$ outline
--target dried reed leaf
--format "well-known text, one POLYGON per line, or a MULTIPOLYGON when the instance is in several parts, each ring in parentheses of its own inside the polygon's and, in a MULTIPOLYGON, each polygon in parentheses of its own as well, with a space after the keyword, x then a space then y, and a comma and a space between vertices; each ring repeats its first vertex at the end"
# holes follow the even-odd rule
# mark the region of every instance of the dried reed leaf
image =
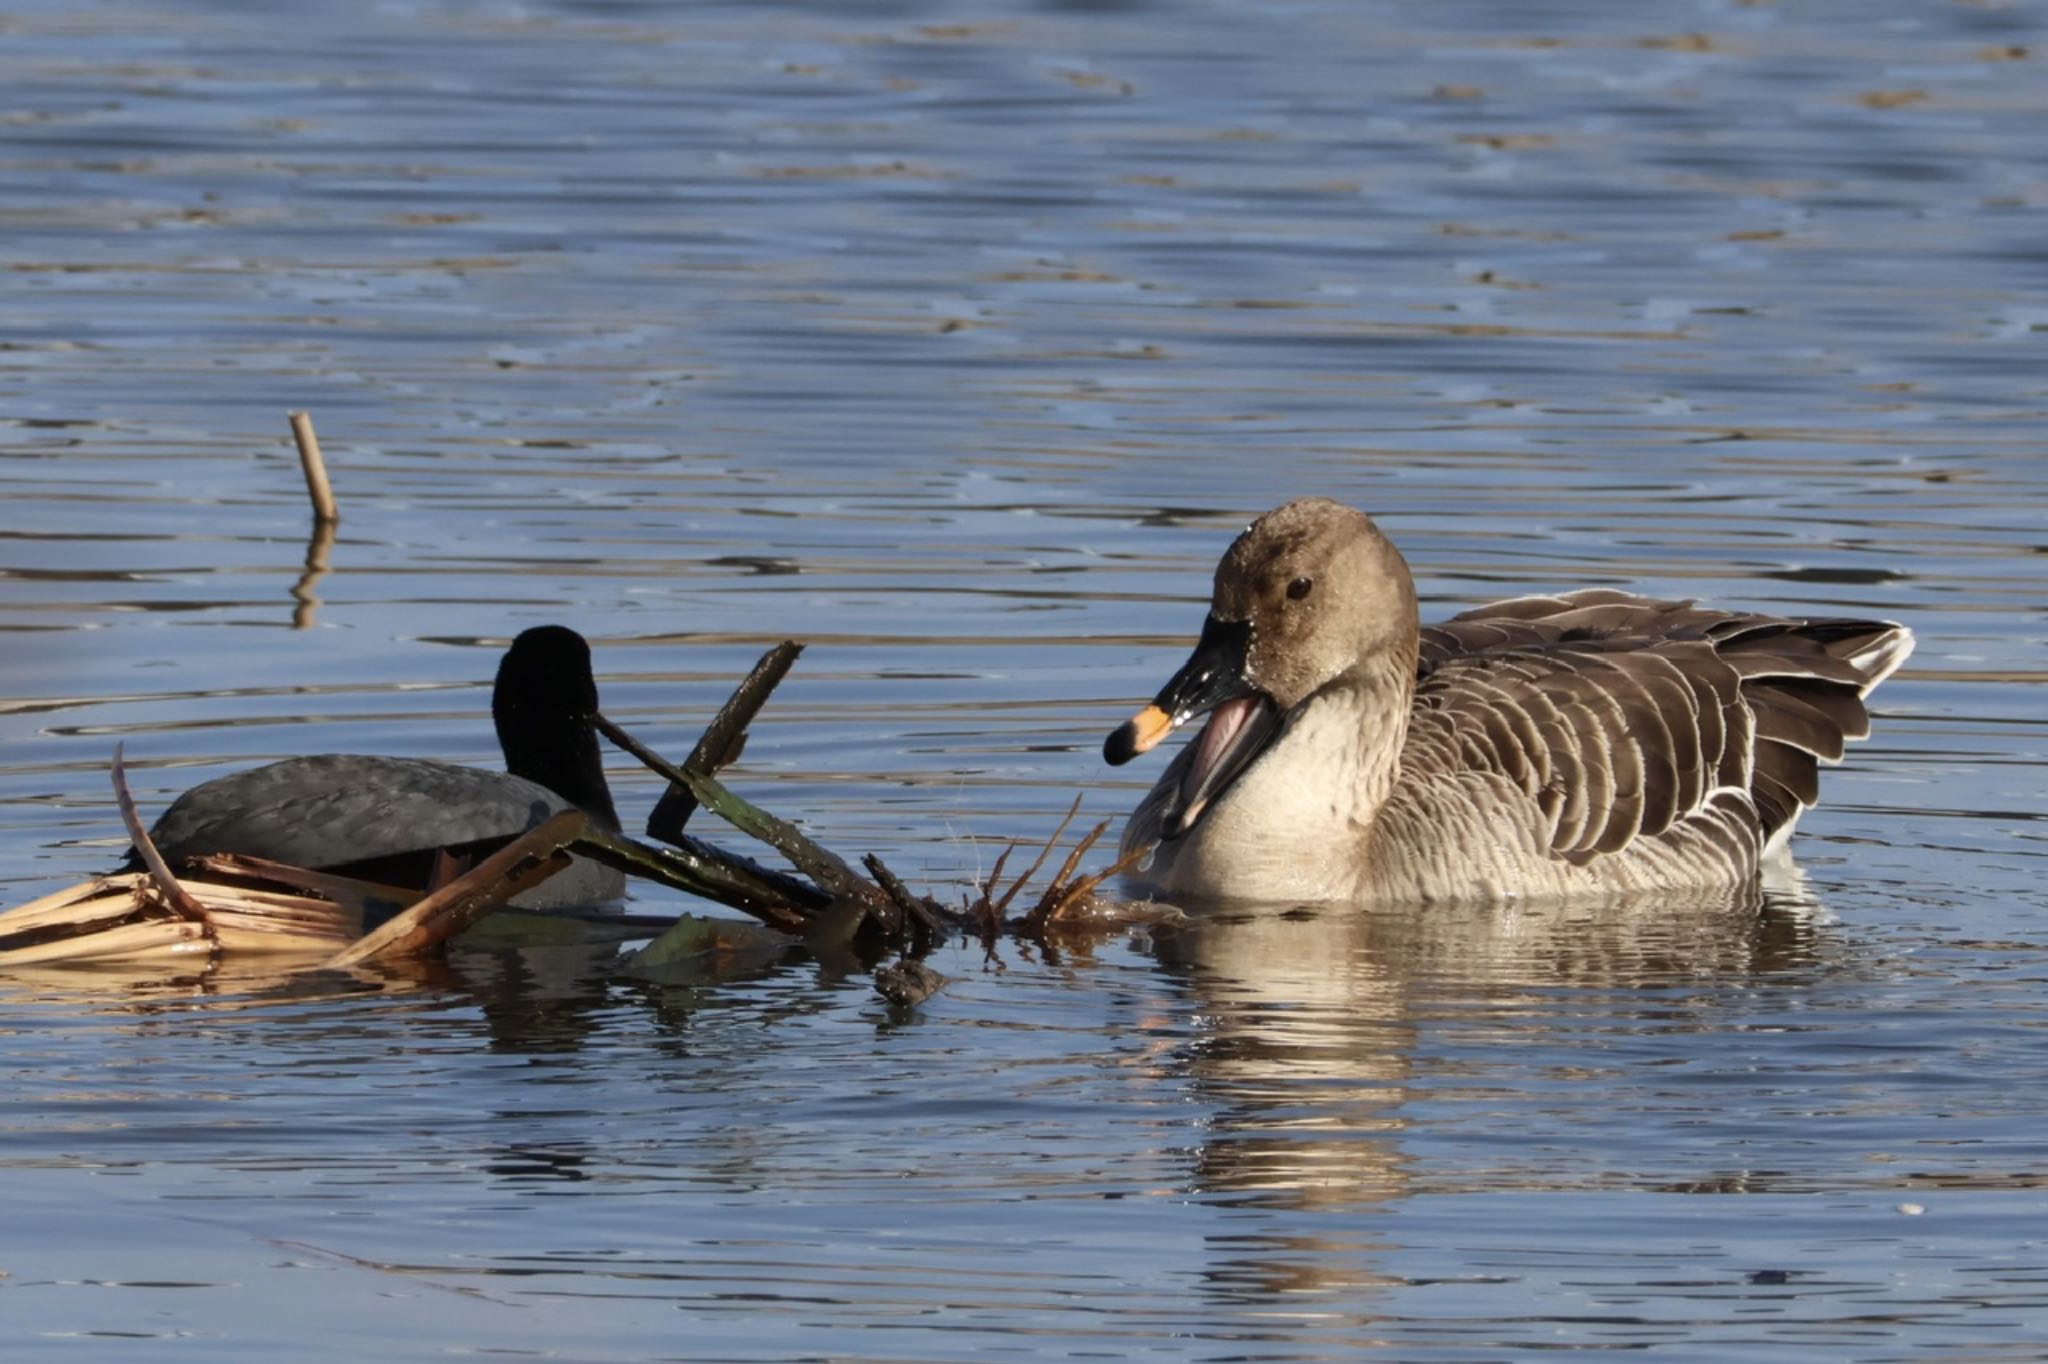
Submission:
POLYGON ((158 891, 173 911, 184 918, 203 923, 206 917, 204 907, 184 890, 165 862, 142 823, 126 781, 123 744, 117 743, 112 759, 111 774, 117 805, 135 848, 143 860, 158 891))
POLYGON ((184 918, 160 917, 101 929, 82 937, 66 938, 0 952, 0 968, 60 962, 72 963, 211 955, 217 949, 206 925, 184 918))
POLYGON ((138 897, 138 886, 148 879, 139 872, 91 879, 0 914, 0 939, 62 928, 85 932, 95 924, 108 923, 131 915, 145 902, 138 897))
POLYGON ((584 831, 588 818, 580 811, 568 809, 499 850, 463 876, 427 896, 400 915, 336 953, 326 964, 341 969, 380 959, 414 955, 431 950, 503 905, 506 901, 566 868, 572 860, 563 849, 584 831))

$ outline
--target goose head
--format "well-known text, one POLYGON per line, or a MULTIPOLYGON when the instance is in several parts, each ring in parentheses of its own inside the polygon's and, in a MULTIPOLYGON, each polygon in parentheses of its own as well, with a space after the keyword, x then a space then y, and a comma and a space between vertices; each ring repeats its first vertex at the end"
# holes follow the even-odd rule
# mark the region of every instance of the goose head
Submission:
POLYGON ((1106 761, 1118 766, 1153 748, 1187 720, 1208 715, 1161 826, 1167 839, 1184 834, 1284 729, 1288 719, 1327 691, 1368 672, 1413 677, 1418 630, 1416 598, 1408 567, 1399 552, 1364 513, 1327 499, 1303 499, 1286 504, 1256 519, 1229 547, 1216 571, 1210 610, 1192 655, 1146 708, 1111 734, 1103 745, 1106 761))

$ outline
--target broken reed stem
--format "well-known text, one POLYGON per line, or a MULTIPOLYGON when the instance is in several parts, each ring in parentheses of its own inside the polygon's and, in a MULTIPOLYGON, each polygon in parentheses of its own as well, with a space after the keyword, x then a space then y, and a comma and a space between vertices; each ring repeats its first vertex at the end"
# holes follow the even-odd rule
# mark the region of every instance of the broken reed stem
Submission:
MULTIPOLYGON (((803 645, 786 639, 763 655, 708 724, 683 766, 692 771, 715 772, 734 760, 750 724, 801 653, 803 645)), ((647 836, 666 842, 674 842, 699 803, 686 785, 672 782, 649 816, 646 826, 647 836)))
POLYGON ((201 924, 208 923, 205 907, 183 887, 172 873, 142 823, 126 781, 124 761, 124 744, 117 743, 111 763, 111 773, 117 805, 135 848, 149 872, 151 879, 169 907, 182 918, 201 924))
POLYGON ((49 932, 81 933, 118 922, 135 914, 147 901, 147 872, 117 874, 78 884, 0 914, 0 961, 10 960, 11 946, 49 932))
POLYGON ((317 524, 332 524, 338 522, 339 514, 310 414, 304 410, 287 413, 290 427, 298 452, 317 524))
POLYGON ((902 913, 906 924, 915 925, 917 931, 911 935, 912 955, 920 954, 943 937, 945 930, 935 905, 911 891, 886 865, 878 855, 870 853, 863 856, 863 863, 892 903, 902 913))
POLYGON ((1014 898, 1039 870, 1079 811, 1083 798, 1077 795, 1070 809, 1042 848, 1033 863, 993 905, 993 913, 997 922, 1001 922, 1003 915, 1014 898))
POLYGON ((872 902, 881 897, 878 888, 858 875, 845 862, 790 824, 745 801, 708 775, 675 766, 602 715, 594 712, 591 721, 607 738, 661 776, 688 788, 698 802, 745 834, 774 848, 834 897, 872 902))
POLYGON ((402 906, 416 899, 419 891, 300 867, 252 856, 222 853, 194 855, 184 860, 188 869, 226 878, 246 878, 283 885, 340 903, 354 899, 377 898, 402 906))
POLYGON ((1084 856, 1110 827, 1110 820, 1101 822, 1082 838, 1070 852, 1052 879, 1048 894, 1066 885, 1068 879, 1073 873, 1084 856))
POLYGON ((89 936, 50 940, 0 953, 0 960, 8 968, 52 963, 76 964, 81 962, 165 956, 211 956, 219 947, 209 926, 186 920, 158 918, 114 925, 94 931, 89 936))
POLYGON ((1001 883, 1003 872, 1009 858, 1020 844, 1007 844, 997 856, 976 900, 966 905, 965 910, 967 916, 974 924, 986 948, 991 948, 1002 925, 1002 916, 994 904, 993 892, 1001 883))
POLYGON ((615 869, 737 909, 780 931, 804 935, 812 928, 812 915, 830 903, 830 896, 800 879, 756 865, 749 860, 726 853, 686 837, 674 848, 655 847, 593 827, 576 840, 575 851, 615 869))
POLYGON ((1153 846, 1148 844, 1133 849, 1103 871, 1083 877, 1062 891, 1057 885, 1047 892, 1050 903, 1041 904, 1026 920, 1027 930, 1041 935, 1049 925, 1065 918, 1068 913, 1106 881, 1132 867, 1151 851, 1153 846), (1056 899, 1051 898, 1055 890, 1059 892, 1056 899))
POLYGON ((330 968, 352 967, 376 959, 415 955, 433 949, 499 908, 513 896, 540 883, 567 867, 572 859, 563 849, 583 832, 588 819, 581 811, 568 809, 499 850, 465 874, 428 895, 378 929, 356 940, 323 963, 330 968))

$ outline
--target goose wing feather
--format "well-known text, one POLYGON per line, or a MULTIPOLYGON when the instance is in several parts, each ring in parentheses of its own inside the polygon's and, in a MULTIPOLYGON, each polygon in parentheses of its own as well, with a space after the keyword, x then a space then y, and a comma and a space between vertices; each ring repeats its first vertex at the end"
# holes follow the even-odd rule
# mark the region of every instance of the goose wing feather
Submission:
POLYGON ((1718 610, 1601 589, 1558 596, 1526 597, 1480 607, 1422 631, 1412 735, 1404 753, 1404 778, 1448 774, 1449 765, 1503 776, 1532 799, 1552 853, 1580 865, 1708 813, 1732 790, 1747 793, 1761 837, 1777 840, 1817 797, 1819 763, 1840 761, 1845 743, 1869 734, 1863 697, 1911 651, 1911 633, 1888 622, 1839 619, 1801 620, 1718 610))
POLYGON ((1725 786, 1729 710, 1740 708, 1740 677, 1704 643, 1654 645, 1648 657, 1608 654, 1567 644, 1467 655, 1445 662, 1419 682, 1412 725, 1421 735, 1443 729, 1462 741, 1404 748, 1404 780, 1451 774, 1424 770, 1431 758, 1455 750, 1466 769, 1504 775, 1536 801, 1551 852, 1579 865, 1659 834, 1704 809, 1715 791, 1725 786))

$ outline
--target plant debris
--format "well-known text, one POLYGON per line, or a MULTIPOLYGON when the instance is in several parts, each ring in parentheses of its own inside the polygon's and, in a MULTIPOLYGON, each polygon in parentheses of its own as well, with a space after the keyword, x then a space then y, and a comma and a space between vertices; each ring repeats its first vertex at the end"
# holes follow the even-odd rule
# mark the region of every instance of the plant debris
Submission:
POLYGON ((1175 911, 1102 899, 1098 889, 1149 851, 1137 848, 1101 872, 1080 875, 1081 863, 1111 826, 1102 821, 1075 842, 1030 909, 1012 921, 1010 907, 1049 860, 1081 809, 1079 796, 1026 870, 1004 888, 1004 869, 1020 843, 1003 848, 979 894, 956 911, 910 888, 874 853, 860 859, 866 875, 797 827, 736 794, 713 774, 738 756, 751 722, 802 650, 787 640, 766 653, 718 712, 683 765, 674 766, 599 713, 590 717, 603 734, 671 783, 646 826, 660 847, 591 826, 581 811, 564 811, 463 871, 455 858, 443 858, 428 894, 248 857, 212 855, 189 858, 175 872, 154 847, 128 789, 120 746, 111 764, 116 800, 146 872, 99 877, 0 915, 0 968, 55 963, 213 959, 230 952, 299 953, 315 968, 341 970, 429 955, 521 893, 569 866, 572 852, 739 910, 761 926, 685 915, 629 960, 635 972, 733 958, 769 960, 800 943, 819 953, 850 952, 869 963, 894 954, 901 959, 875 973, 875 988, 894 1005, 913 1008, 945 983, 922 959, 957 930, 978 936, 992 961, 998 939, 1008 933, 1050 947, 1052 937, 1161 921, 1175 911), (681 831, 699 805, 786 858, 795 872, 774 870, 681 831))
POLYGON ((942 974, 921 960, 907 957, 875 971, 874 988, 895 1009, 910 1010, 923 1003, 945 986, 947 980, 942 974))

